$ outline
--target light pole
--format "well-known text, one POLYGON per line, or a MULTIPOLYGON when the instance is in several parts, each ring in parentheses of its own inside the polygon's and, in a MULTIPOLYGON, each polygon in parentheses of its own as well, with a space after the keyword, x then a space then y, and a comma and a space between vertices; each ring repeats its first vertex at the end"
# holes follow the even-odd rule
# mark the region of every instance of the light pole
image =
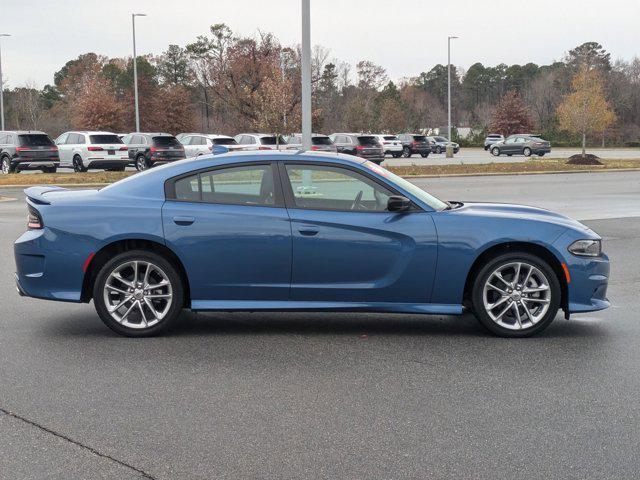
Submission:
POLYGON ((451 143, 451 129, 452 131, 451 113, 451 54, 450 56, 451 50, 451 40, 459 38, 456 36, 448 36, 448 63, 447 67, 448 81, 448 143, 446 149, 446 158, 453 158, 453 149, 451 143))
POLYGON ((140 13, 132 13, 132 24, 133 46, 133 57, 134 79, 134 94, 135 110, 136 132, 140 131, 139 111, 138 96, 137 69, 136 39, 135 30, 135 16, 146 16, 146 14, 140 13))
POLYGON ((302 116, 301 120, 302 126, 302 149, 306 151, 311 149, 311 76, 311 58, 310 35, 310 0, 301 0, 302 22, 301 61, 302 79, 301 98, 302 116))
MULTIPOLYGON (((3 131, 5 128, 4 109, 3 98, 3 85, 2 68, 1 45, 0 43, 0 131, 3 131)), ((0 37, 8 37, 11 35, 4 33, 0 33, 0 37)))

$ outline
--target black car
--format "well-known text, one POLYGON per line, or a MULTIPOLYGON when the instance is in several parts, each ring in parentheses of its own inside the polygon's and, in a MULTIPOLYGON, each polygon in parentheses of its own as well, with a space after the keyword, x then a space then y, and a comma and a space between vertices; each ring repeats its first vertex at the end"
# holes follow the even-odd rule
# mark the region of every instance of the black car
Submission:
POLYGON ((38 131, 0 131, 0 162, 2 172, 6 174, 11 173, 18 172, 22 170, 40 170, 46 173, 55 173, 59 165, 59 155, 58 148, 52 140, 46 133, 38 131))
POLYGON ((374 135, 347 133, 335 133, 329 136, 336 146, 338 153, 343 153, 361 157, 379 165, 384 161, 384 153, 383 148, 374 135))
POLYGON ((186 159, 184 146, 173 135, 166 133, 131 133, 123 137, 123 143, 127 144, 129 158, 132 160, 137 170, 142 171, 154 165, 184 159, 186 159))
POLYGON ((407 133, 398 135, 398 137, 402 143, 403 147, 402 157, 408 158, 415 154, 420 154, 424 158, 428 157, 431 152, 431 146, 426 136, 424 135, 407 133))

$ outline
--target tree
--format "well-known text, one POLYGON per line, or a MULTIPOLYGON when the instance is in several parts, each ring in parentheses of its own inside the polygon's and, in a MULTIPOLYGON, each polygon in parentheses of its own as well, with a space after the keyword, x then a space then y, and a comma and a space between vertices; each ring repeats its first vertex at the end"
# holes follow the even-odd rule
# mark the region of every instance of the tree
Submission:
POLYGON ((114 89, 110 83, 103 77, 96 75, 84 81, 83 88, 74 104, 73 113, 73 120, 77 129, 96 130, 120 131, 123 125, 123 108, 121 103, 117 101, 114 89))
POLYGON ((186 50, 176 45, 171 44, 163 54, 155 59, 156 66, 158 74, 163 83, 175 86, 177 85, 184 86, 188 85, 190 82, 189 56, 186 50))
POLYGON ((185 88, 179 85, 166 85, 160 89, 160 97, 162 101, 156 113, 156 126, 155 130, 174 133, 193 131, 193 115, 189 94, 185 88))
POLYGON ((615 120, 615 115, 605 97, 601 75, 597 70, 591 70, 585 65, 572 81, 572 91, 558 107, 558 116, 561 128, 568 131, 582 136, 582 158, 586 157, 586 135, 604 132, 615 120))
POLYGON ((514 90, 507 92, 498 105, 491 124, 491 130, 506 136, 518 133, 530 132, 533 128, 533 123, 527 107, 522 101, 520 97, 514 90))
POLYGON ((405 115, 401 104, 399 100, 392 98, 388 98, 381 104, 378 121, 378 130, 384 132, 391 133, 395 133, 403 131, 405 127, 405 115))
POLYGON ((565 60, 568 66, 572 68, 575 71, 579 70, 585 67, 592 69, 594 68, 603 71, 609 71, 611 68, 610 53, 606 52, 602 45, 596 42, 586 42, 569 51, 565 60))

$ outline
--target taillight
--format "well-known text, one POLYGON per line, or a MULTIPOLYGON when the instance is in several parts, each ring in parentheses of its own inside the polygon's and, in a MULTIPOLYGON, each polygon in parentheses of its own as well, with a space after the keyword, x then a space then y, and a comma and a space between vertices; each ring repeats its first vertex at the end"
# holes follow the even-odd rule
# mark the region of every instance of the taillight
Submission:
POLYGON ((412 140, 411 145, 415 146, 419 144, 419 142, 417 141, 413 141, 412 140))
POLYGON ((263 146, 261 146, 257 149, 260 150, 271 150, 271 148, 269 147, 263 146))
POLYGON ((386 141, 382 143, 385 145, 388 145, 392 143, 390 142, 386 141))
POLYGON ((155 153, 158 149, 154 146, 153 145, 150 149, 151 154, 152 153, 155 153))
POLYGON ((118 149, 121 151, 127 151, 128 149, 128 147, 127 146, 123 146, 118 149))
POLYGON ((365 149, 366 148, 360 145, 358 145, 357 147, 356 145, 356 150, 361 151, 365 149))
POLYGON ((88 151, 103 151, 104 149, 102 147, 90 146, 86 149, 88 149, 88 151))
POLYGON ((54 146, 50 148, 51 151, 55 151, 55 152, 59 151, 58 147, 56 146, 54 146))
POLYGON ((15 151, 19 153, 19 152, 31 150, 30 149, 29 147, 17 147, 16 146, 15 151))
POLYGON ((316 146, 312 146, 311 149, 313 151, 318 151, 319 149, 320 148, 316 146))
POLYGON ((28 221, 27 225, 28 229, 43 229, 43 224, 42 219, 39 213, 35 208, 28 204, 28 216, 27 221, 28 221))

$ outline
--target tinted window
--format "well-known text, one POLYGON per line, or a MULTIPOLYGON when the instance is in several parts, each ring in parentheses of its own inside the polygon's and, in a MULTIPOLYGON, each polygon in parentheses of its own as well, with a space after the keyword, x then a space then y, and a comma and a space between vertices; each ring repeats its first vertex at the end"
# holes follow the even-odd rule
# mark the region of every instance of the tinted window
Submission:
POLYGON ((438 142, 448 142, 448 140, 444 137, 443 137, 437 136, 439 137, 434 137, 434 139, 438 142))
POLYGON ((0 135, 0 144, 5 144, 6 142, 6 137, 8 136, 1 134, 0 135))
POLYGON ((183 137, 178 141, 180 141, 182 145, 190 145, 190 144, 192 137, 190 136, 186 136, 188 137, 183 137))
POLYGON ((374 147, 379 146, 379 143, 375 137, 371 136, 359 136, 358 139, 360 145, 374 147))
POLYGON ((175 189, 175 198, 179 200, 190 201, 200 201, 200 194, 198 174, 187 177, 185 177, 176 181, 174 185, 175 189))
POLYGON ((100 134, 98 135, 89 135, 90 143, 95 144, 121 144, 122 142, 120 138, 116 135, 110 134, 100 134))
POLYGON ((393 140, 398 140, 398 137, 390 135, 388 136, 383 136, 384 140, 392 141, 393 140))
POLYGON ((217 145, 236 145, 237 143, 235 139, 231 138, 214 138, 216 139, 212 139, 212 143, 216 144, 217 145))
POLYGON ((419 142, 426 142, 426 136, 420 135, 414 135, 413 138, 414 141, 419 142))
POLYGON ((210 203, 224 204, 269 205, 275 205, 273 173, 270 165, 232 167, 203 173, 200 176, 202 195, 202 201, 210 203))
POLYGON ((159 147, 182 147, 178 140, 174 137, 170 136, 157 136, 152 138, 154 146, 159 147))
POLYGON ((297 208, 324 210, 367 211, 386 211, 388 199, 393 193, 367 177, 351 170, 339 167, 307 165, 287 165, 286 169, 293 193, 294 201, 297 208))
POLYGON ((122 139, 123 143, 127 144, 131 144, 133 136, 129 134, 130 135, 125 135, 122 139))
POLYGON ((319 136, 317 137, 313 137, 312 140, 312 144, 315 145, 332 145, 333 143, 330 139, 329 137, 323 137, 319 136))
POLYGON ((42 134, 27 134, 23 135, 18 135, 20 145, 29 147, 48 146, 53 146, 54 144, 52 140, 46 135, 42 134))
POLYGON ((279 136, 276 143, 276 137, 272 136, 273 137, 261 137, 259 142, 263 145, 276 145, 277 142, 279 144, 282 145, 286 144, 286 142, 282 136, 279 136))

